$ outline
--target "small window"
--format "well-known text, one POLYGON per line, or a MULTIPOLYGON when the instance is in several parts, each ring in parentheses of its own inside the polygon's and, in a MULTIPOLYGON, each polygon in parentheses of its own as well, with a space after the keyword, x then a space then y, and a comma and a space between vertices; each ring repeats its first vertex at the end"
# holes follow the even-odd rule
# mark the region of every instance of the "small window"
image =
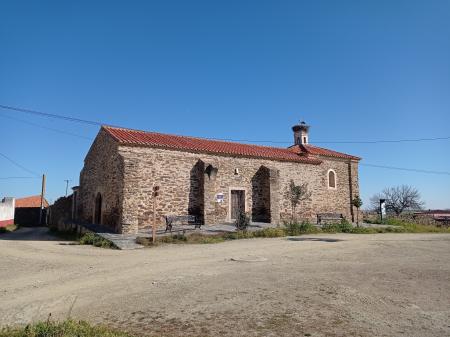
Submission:
POLYGON ((239 175, 239 169, 237 168, 235 168, 234 173, 234 175, 239 175))
POLYGON ((303 137, 303 143, 306 144, 307 144, 307 138, 305 137, 303 137))
POLYGON ((336 174, 333 170, 329 170, 328 173, 328 188, 335 189, 336 187, 336 174))

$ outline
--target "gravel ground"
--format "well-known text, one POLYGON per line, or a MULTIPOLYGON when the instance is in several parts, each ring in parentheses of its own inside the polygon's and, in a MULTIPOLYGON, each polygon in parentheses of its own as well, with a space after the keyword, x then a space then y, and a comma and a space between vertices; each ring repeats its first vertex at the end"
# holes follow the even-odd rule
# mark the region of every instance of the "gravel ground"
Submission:
POLYGON ((385 234, 369 235, 327 234, 285 238, 240 240, 208 245, 165 245, 154 248, 129 251, 121 251, 74 245, 56 240, 47 234, 45 229, 22 229, 14 233, 0 235, 0 325, 20 324, 47 318, 50 312, 53 318, 63 319, 69 316, 109 325, 151 336, 422 336, 450 336, 450 234, 385 234))

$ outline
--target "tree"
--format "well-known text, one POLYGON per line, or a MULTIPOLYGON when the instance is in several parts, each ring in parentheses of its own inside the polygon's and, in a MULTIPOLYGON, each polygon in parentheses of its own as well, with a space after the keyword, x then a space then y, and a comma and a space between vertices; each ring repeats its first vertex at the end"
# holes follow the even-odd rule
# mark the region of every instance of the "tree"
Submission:
POLYGON ((304 183, 300 185, 296 185, 293 180, 291 180, 287 191, 287 197, 290 201, 291 205, 292 216, 292 220, 294 220, 294 218, 298 204, 302 201, 309 200, 312 194, 312 193, 308 191, 308 183, 304 183))
POLYGON ((363 203, 359 195, 356 195, 352 201, 352 205, 357 208, 357 225, 359 228, 359 210, 363 203))
POLYGON ((379 194, 374 195, 371 199, 371 205, 378 210, 379 208, 379 199, 385 199, 385 203, 386 211, 395 213, 397 216, 406 210, 414 210, 423 209, 424 203, 421 199, 419 191, 415 188, 411 186, 405 185, 399 186, 386 188, 379 194))

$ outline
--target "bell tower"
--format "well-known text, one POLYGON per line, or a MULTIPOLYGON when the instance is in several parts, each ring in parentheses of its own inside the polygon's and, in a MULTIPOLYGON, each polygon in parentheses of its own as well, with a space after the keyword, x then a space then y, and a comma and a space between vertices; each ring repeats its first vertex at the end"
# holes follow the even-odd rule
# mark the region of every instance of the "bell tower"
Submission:
POLYGON ((305 145, 309 143, 309 137, 308 133, 309 129, 310 126, 308 125, 303 121, 301 121, 300 124, 294 125, 292 129, 294 133, 294 144, 297 145, 305 145))

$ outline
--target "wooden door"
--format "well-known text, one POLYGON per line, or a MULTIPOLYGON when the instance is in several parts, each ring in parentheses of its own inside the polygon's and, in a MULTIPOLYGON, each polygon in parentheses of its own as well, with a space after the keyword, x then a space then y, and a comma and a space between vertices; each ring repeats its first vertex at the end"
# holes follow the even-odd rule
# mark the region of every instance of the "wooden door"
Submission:
POLYGON ((232 221, 237 219, 240 212, 245 212, 245 191, 243 190, 232 190, 231 193, 231 217, 232 221))

